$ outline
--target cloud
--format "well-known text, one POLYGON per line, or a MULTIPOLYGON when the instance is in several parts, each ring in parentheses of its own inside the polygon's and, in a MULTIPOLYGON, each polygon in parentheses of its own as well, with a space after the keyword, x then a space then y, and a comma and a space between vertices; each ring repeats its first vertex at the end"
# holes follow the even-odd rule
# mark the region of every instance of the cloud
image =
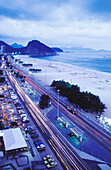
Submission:
POLYGON ((28 40, 34 39, 38 39, 44 42, 54 45, 58 44, 62 46, 64 45, 68 46, 79 45, 83 46, 87 45, 96 48, 103 48, 103 43, 106 49, 106 44, 107 40, 110 41, 111 36, 111 32, 110 27, 111 29, 110 14, 111 12, 108 5, 110 5, 110 1, 106 0, 48 0, 9 0, 0 0, 0 27, 1 25, 0 32, 1 38, 6 37, 8 40, 13 38, 16 40, 21 38, 24 42, 28 40), (105 2, 109 3, 106 6, 105 2), (104 18, 107 17, 107 19, 104 18))
POLYGON ((56 20, 54 21, 60 20, 61 22, 65 20, 68 22, 68 20, 84 20, 88 19, 90 20, 95 18, 102 19, 107 18, 105 19, 111 18, 111 11, 110 7, 111 5, 111 1, 109 0, 53 0, 32 0, 0 0, 0 15, 14 19, 23 20, 28 20, 47 21, 47 20, 51 21, 56 20))

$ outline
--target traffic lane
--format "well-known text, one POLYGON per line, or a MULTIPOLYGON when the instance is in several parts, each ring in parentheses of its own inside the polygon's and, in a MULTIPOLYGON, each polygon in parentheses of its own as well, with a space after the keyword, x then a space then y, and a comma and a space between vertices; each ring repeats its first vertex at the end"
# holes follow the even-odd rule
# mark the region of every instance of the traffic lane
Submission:
MULTIPOLYGON (((42 124, 40 125, 40 119, 39 119, 39 126, 41 129, 43 133, 46 133, 44 132, 44 126, 42 124), (41 127, 42 127, 42 128, 41 127)), ((38 125, 38 119, 33 115, 34 120, 37 122, 38 125)), ((29 109, 28 109, 31 114, 31 110, 32 108, 30 108, 30 105, 28 104, 29 109), (30 110, 29 109, 30 109, 30 110)), ((39 118, 41 117, 39 116, 39 118)), ((43 122, 42 122, 43 123, 43 122)), ((46 126, 45 127, 46 127, 46 126)))
MULTIPOLYGON (((79 119, 79 126, 85 130, 87 131, 88 130, 88 133, 91 134, 93 132, 93 133, 97 134, 96 132, 94 132, 94 130, 91 129, 91 128, 86 126, 86 124, 83 124, 83 122, 79 119), (82 127, 80 125, 82 125, 83 124, 83 126, 82 127), (84 126, 84 127, 83 126, 84 126)), ((59 104, 60 108, 61 108, 66 111, 68 114, 66 116, 68 115, 70 119, 72 119, 72 115, 71 116, 69 116, 71 113, 67 111, 67 109, 66 108, 64 108, 64 106, 62 106, 61 104, 59 104)), ((78 118, 75 115, 73 115, 74 119, 73 121, 75 122, 75 120, 76 120, 76 123, 78 123, 78 118), (77 120, 76 119, 77 119, 77 120)), ((30 78, 27 79, 29 83, 31 83, 33 85, 33 87, 36 87, 35 84, 30 81, 30 78)), ((43 93, 43 90, 41 91, 41 89, 38 87, 36 88, 38 90, 39 89, 39 92, 43 93)), ((54 99, 54 103, 53 104, 58 104, 58 102, 54 99)), ((99 139, 99 142, 103 141, 101 139, 98 138, 99 139)), ((102 145, 103 145, 103 142, 102 142, 102 145)), ((107 144, 106 144, 106 147, 107 147, 107 144)), ((95 137, 95 135, 93 137, 95 137)), ((97 140, 97 137, 96 140, 97 140)), ((109 147, 108 150, 109 150, 109 147)), ((51 97, 53 99, 53 98, 51 97)), ((104 138, 105 139, 105 138, 104 138)))
MULTIPOLYGON (((15 80, 11 77, 11 80, 12 81, 15 88, 17 88, 17 92, 20 97, 23 103, 25 103, 25 108, 26 106, 29 107, 30 102, 28 102, 28 105, 27 102, 25 102, 25 99, 27 98, 26 95, 23 93, 23 91, 22 92, 20 88, 15 79, 15 80)), ((46 156, 47 154, 49 154, 49 150, 52 155, 52 154, 55 159, 58 162, 58 167, 59 167, 59 169, 61 169, 62 170, 63 168, 62 167, 58 160, 50 149, 50 148, 48 147, 48 150, 47 153, 44 152, 44 153, 42 153, 43 156, 46 156)), ((38 126, 38 128, 40 128, 42 130, 42 132, 45 132, 43 131, 42 126, 40 126, 39 121, 38 122, 36 125, 38 126), (41 128, 40 127, 41 127, 41 128)), ((47 144, 46 142, 43 142, 47 144)), ((28 101, 28 99, 27 100, 28 101)), ((44 135, 44 134, 43 135, 44 135)), ((48 146, 48 145, 47 145, 48 146)), ((57 168, 57 167, 56 167, 57 168)))
MULTIPOLYGON (((44 120, 44 116, 41 114, 40 113, 39 117, 42 116, 44 120)), ((32 110, 35 111, 33 110, 34 108, 33 106, 32 110)), ((28 106, 30 106, 29 104, 28 106)), ((40 111, 39 110, 39 112, 40 112, 40 111)))
MULTIPOLYGON (((57 137, 54 134, 52 131, 54 127, 50 131, 49 124, 51 123, 48 120, 47 123, 49 123, 47 127, 45 124, 43 125, 43 121, 39 119, 39 124, 42 121, 41 126, 39 125, 39 127, 42 127, 42 131, 44 132, 44 130, 46 128, 50 135, 51 135, 51 138, 53 138, 54 139, 54 142, 56 140, 57 143, 58 143, 58 150, 60 148, 60 149, 62 153, 65 154, 65 157, 66 157, 66 154, 68 156, 70 155, 70 153, 67 154, 67 152, 64 152, 64 149, 60 142, 58 141, 57 137)), ((36 116, 33 115, 34 120, 38 121, 37 119, 36 116)), ((72 162, 70 162, 70 164, 74 164, 74 160, 72 160, 72 162)), ((30 113, 31 113, 31 110, 30 110, 30 113)), ((70 167, 70 165, 68 165, 70 167)), ((75 165, 73 165, 74 167, 75 165)), ((60 156, 60 155, 57 155, 60 156)), ((67 160, 70 161, 70 160, 67 160)), ((57 132, 56 133, 57 134, 57 132)), ((28 105, 29 106, 29 105, 28 105)), ((34 110, 33 110, 34 111, 34 110)), ((32 114, 33 114, 33 113, 32 114)), ((40 118, 40 117, 39 117, 40 118)), ((49 137, 49 136, 48 136, 49 137)), ((61 158, 60 158, 61 159, 61 158)), ((66 166, 66 165, 65 165, 66 166)))
MULTIPOLYGON (((85 123, 76 116, 68 111, 65 107, 60 104, 59 103, 59 108, 62 113, 69 119, 78 126, 84 131, 87 133, 88 131, 88 134, 93 135, 94 139, 96 135, 96 141, 98 139, 100 143, 101 141, 103 146, 103 142, 105 146, 108 150, 109 152, 109 147, 107 146, 111 146, 111 141, 110 141, 103 136, 103 135, 98 132, 94 131, 96 130, 92 128, 94 127, 88 126, 86 123, 88 122, 85 123)), ((58 105, 58 103, 54 101, 52 101, 52 103, 56 108, 58 105)))
MULTIPOLYGON (((93 126, 92 128, 90 127, 91 125, 90 123, 90 126, 87 126, 86 123, 89 123, 84 120, 86 122, 84 123, 82 118, 82 120, 78 117, 74 115, 73 114, 74 121, 76 119, 80 124, 81 125, 82 125, 87 128, 93 133, 94 133, 94 134, 99 136, 105 140, 105 142, 108 142, 108 144, 111 144, 110 140, 109 140, 104 137, 103 138, 103 134, 100 135, 100 131, 99 133, 95 132, 93 128, 94 128, 93 126)), ((54 104, 57 108, 58 104, 58 101, 54 99, 51 95, 52 94, 48 92, 48 90, 42 87, 40 87, 43 89, 40 89, 40 88, 35 86, 35 85, 32 86, 36 88, 37 91, 38 89, 40 93, 41 92, 43 95, 43 90, 45 90, 45 92, 48 96, 49 94, 49 96, 52 100, 53 106, 54 104)), ((66 108, 59 103, 59 107, 61 108, 66 112, 68 113, 66 114, 71 114, 66 108)), ((29 79, 31 78, 27 79, 29 82, 29 84, 31 80, 29 79)), ((72 115, 70 118, 72 119, 72 115)), ((33 84, 32 81, 31 84, 33 84)), ((97 130, 96 128, 95 130, 97 130)))

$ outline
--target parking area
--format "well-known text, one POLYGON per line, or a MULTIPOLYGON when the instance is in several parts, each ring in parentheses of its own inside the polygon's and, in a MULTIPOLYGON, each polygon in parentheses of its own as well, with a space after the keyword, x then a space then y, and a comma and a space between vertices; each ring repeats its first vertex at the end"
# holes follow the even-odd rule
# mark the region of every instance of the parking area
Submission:
POLYGON ((27 144, 27 148, 22 148, 11 150, 7 155, 5 151, 4 143, 2 137, 1 135, 0 137, 0 169, 8 169, 6 168, 13 169, 19 169, 21 170, 26 168, 33 169, 47 169, 51 168, 56 169, 62 169, 62 168, 59 162, 52 151, 47 142, 42 135, 38 126, 34 121, 21 102, 19 98, 6 77, 6 83, 2 86, 1 84, 0 89, 0 91, 3 96, 0 99, 0 131, 1 133, 5 130, 13 128, 20 128, 23 136, 27 144), (46 161, 45 163, 43 159, 45 156, 47 163, 46 161), (46 156, 50 154, 50 158, 46 156))

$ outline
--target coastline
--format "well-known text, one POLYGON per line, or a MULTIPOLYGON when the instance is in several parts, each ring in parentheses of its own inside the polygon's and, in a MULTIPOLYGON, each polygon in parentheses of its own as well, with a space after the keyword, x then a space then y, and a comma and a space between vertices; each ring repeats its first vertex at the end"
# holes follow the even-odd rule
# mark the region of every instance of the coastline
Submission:
MULTIPOLYGON (((77 85, 79 86, 81 91, 87 91, 92 93, 95 95, 99 96, 101 101, 106 105, 107 109, 105 109, 104 116, 111 118, 111 112, 110 114, 111 106, 110 98, 111 84, 111 74, 94 70, 91 70, 76 66, 73 65, 60 62, 50 61, 37 58, 32 58, 24 55, 22 59, 24 63, 31 63, 33 64, 33 68, 37 68, 42 70, 41 72, 33 73, 33 76, 39 80, 43 83, 50 86, 54 79, 55 80, 63 80, 68 82, 71 84, 77 85)), ((28 73, 29 66, 28 68, 24 67, 24 68, 28 73)), ((15 57, 21 58, 21 56, 17 56, 15 57)))

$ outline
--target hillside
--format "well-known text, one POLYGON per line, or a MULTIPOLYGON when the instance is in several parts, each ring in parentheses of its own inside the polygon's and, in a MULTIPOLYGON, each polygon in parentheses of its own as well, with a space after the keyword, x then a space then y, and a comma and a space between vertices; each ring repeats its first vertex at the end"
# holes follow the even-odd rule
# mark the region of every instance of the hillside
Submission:
POLYGON ((5 52, 7 53, 16 52, 16 49, 14 48, 2 41, 0 41, 0 46, 3 45, 5 46, 5 52))
POLYGON ((20 44, 15 43, 9 46, 12 46, 10 47, 16 48, 20 48, 25 47, 20 44))
POLYGON ((33 56, 47 56, 56 55, 55 51, 51 49, 51 48, 40 42, 36 40, 33 40, 29 42, 26 47, 21 48, 18 50, 22 53, 20 54, 27 54, 33 56))
POLYGON ((24 55, 27 54, 27 55, 36 56, 47 56, 56 55, 56 52, 52 49, 44 44, 36 40, 33 40, 29 42, 26 47, 18 48, 14 48, 5 43, 6 42, 0 41, 0 46, 3 45, 5 46, 5 52, 8 53, 16 52, 20 53, 19 52, 24 55))
POLYGON ((52 47, 52 49, 56 52, 62 52, 64 51, 60 48, 56 47, 52 47))

